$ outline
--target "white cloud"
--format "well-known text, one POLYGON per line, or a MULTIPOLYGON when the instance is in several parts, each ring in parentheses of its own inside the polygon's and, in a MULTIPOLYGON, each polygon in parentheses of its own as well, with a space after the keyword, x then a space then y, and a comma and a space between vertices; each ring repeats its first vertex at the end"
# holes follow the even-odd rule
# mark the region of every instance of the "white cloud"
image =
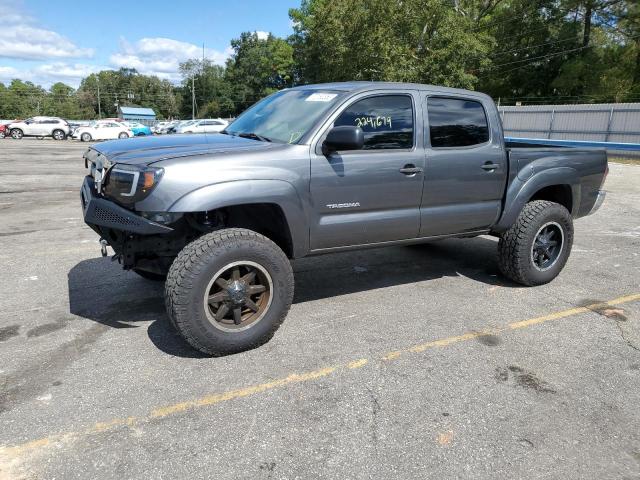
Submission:
MULTIPOLYGON (((143 38, 132 44, 122 37, 120 41, 120 51, 110 56, 110 62, 114 68, 134 68, 142 74, 155 75, 161 78, 176 82, 180 80, 179 67, 180 63, 192 58, 201 58, 203 54, 202 47, 197 45, 168 38, 158 37, 154 38, 143 38)), ((204 56, 216 64, 222 65, 231 53, 232 49, 228 48, 222 52, 211 49, 205 49, 204 56)))
POLYGON ((267 40, 269 36, 269 32, 256 30, 255 32, 259 40, 267 40))
POLYGON ((63 58, 70 58, 93 57, 94 49, 78 47, 70 40, 56 32, 38 26, 33 18, 15 12, 5 13, 13 7, 0 1, 0 8, 3 12, 0 18, 0 57, 28 60, 47 60, 63 58))
POLYGON ((11 67, 0 67, 0 82, 9 83, 12 79, 17 78, 26 81, 30 81, 38 85, 48 88, 53 84, 57 82, 62 82, 71 86, 77 88, 83 78, 89 75, 110 68, 102 66, 78 63, 73 64, 62 62, 49 63, 41 64, 29 69, 18 69, 11 67))
POLYGON ((10 67, 0 66, 0 81, 15 78, 19 72, 16 68, 10 67))

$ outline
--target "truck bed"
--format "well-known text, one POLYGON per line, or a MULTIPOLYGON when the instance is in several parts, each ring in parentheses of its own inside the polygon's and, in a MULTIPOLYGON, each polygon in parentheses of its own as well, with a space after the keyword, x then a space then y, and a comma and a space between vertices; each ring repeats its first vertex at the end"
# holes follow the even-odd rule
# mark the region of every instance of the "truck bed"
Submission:
POLYGON ((577 148, 553 146, 548 146, 510 139, 504 141, 508 158, 509 177, 505 203, 509 204, 509 192, 520 190, 528 180, 538 174, 543 175, 550 175, 565 172, 564 176, 573 181, 567 184, 572 192, 573 207, 571 212, 575 219, 589 214, 597 199, 598 192, 608 171, 606 150, 599 148, 577 148))

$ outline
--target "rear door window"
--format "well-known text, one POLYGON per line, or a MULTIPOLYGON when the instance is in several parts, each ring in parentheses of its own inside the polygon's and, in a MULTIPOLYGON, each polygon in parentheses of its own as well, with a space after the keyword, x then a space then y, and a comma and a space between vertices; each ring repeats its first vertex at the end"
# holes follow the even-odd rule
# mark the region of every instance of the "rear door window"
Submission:
POLYGON ((414 119, 412 99, 407 95, 382 95, 367 98, 354 102, 336 119, 334 126, 343 126, 348 125, 360 127, 364 133, 364 149, 409 149, 413 147, 414 127, 414 119))
POLYGON ((430 139, 432 148, 467 147, 489 142, 489 128, 484 108, 480 102, 470 100, 436 97, 428 97, 427 104, 430 139))

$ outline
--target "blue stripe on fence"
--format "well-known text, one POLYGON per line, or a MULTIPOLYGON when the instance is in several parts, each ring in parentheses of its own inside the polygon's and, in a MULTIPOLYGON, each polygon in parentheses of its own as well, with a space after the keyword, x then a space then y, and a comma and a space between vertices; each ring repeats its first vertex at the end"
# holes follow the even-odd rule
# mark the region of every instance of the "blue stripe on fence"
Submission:
POLYGON ((617 150, 636 151, 640 152, 640 144, 632 143, 620 143, 612 142, 590 141, 569 140, 547 139, 524 138, 514 137, 505 137, 505 142, 524 143, 551 146, 577 147, 596 148, 604 148, 608 150, 617 150))

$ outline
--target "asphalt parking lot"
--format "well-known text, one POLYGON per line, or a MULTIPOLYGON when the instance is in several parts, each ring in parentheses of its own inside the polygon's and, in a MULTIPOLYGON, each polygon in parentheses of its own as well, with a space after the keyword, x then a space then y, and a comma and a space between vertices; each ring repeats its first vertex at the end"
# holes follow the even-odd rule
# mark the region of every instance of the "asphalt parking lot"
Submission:
POLYGON ((162 286, 139 278, 100 256, 96 234, 82 223, 78 190, 85 172, 81 156, 86 144, 33 140, 1 140, 0 145, 0 443, 0 479, 321 478, 351 479, 368 478, 640 478, 640 165, 611 165, 606 203, 597 214, 577 221, 573 253, 562 275, 550 285, 523 289, 497 274, 495 238, 453 239, 415 247, 397 247, 295 260, 296 295, 292 311, 271 342, 256 350, 222 358, 205 358, 189 348, 170 328, 163 309, 162 286))

